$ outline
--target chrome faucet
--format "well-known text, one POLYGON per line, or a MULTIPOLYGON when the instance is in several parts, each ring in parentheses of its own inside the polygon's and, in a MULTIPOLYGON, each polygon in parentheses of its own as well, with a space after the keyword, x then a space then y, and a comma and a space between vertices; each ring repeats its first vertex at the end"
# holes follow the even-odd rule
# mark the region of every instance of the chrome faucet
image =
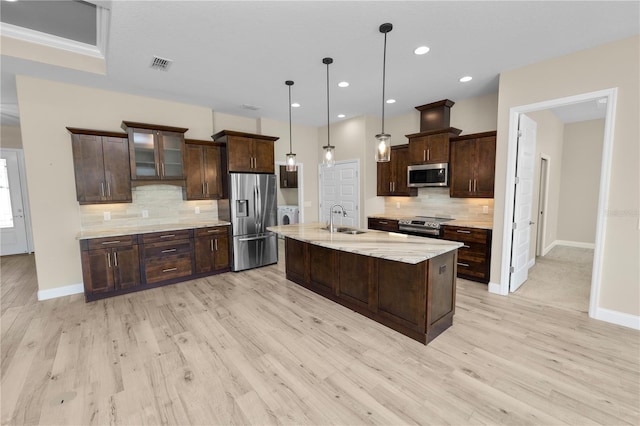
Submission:
POLYGON ((336 213, 340 213, 340 210, 341 210, 343 217, 346 217, 347 215, 346 211, 342 205, 338 204, 335 204, 330 207, 330 215, 329 232, 336 232, 336 229, 333 224, 333 214, 336 213), (339 207, 340 209, 339 211, 338 209, 334 210, 334 208, 338 208, 339 207))

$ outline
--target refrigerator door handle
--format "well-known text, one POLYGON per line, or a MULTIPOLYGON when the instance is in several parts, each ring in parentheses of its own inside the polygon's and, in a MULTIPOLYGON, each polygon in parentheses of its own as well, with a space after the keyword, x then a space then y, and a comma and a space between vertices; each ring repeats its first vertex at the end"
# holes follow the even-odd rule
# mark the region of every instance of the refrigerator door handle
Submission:
POLYGON ((246 241, 263 240, 271 237, 271 235, 266 235, 262 236, 250 237, 243 238, 239 238, 238 241, 244 242, 246 241))

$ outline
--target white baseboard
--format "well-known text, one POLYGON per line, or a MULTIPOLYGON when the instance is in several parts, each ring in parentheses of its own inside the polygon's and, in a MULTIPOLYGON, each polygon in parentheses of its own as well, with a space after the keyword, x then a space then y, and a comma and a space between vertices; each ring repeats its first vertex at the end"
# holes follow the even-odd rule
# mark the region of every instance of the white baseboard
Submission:
POLYGON ((545 255, 552 249, 556 246, 563 246, 580 248, 591 249, 595 249, 595 243, 590 243, 573 241, 565 240, 555 240, 555 241, 548 246, 548 247, 543 250, 543 256, 545 255))
POLYGON ((508 287, 506 292, 503 292, 502 287, 500 284, 489 282, 488 287, 488 291, 493 294, 503 295, 507 295, 508 293, 508 287))
POLYGON ((50 289, 42 290, 38 290, 37 295, 38 300, 41 301, 60 297, 82 293, 84 292, 84 287, 83 283, 50 289))
POLYGON ((534 266, 536 262, 535 261, 535 256, 532 260, 531 258, 529 262, 528 261, 527 269, 529 269, 534 266))
POLYGON ((628 327, 636 330, 640 330, 640 316, 636 316, 620 312, 598 307, 593 317, 593 318, 618 325, 628 327))

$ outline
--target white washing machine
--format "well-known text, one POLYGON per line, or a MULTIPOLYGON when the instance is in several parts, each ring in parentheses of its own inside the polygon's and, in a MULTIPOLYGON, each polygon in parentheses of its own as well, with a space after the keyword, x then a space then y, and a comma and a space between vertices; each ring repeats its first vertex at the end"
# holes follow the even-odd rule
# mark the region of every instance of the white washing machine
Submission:
POLYGON ((299 210, 298 206, 292 205, 283 205, 278 207, 278 225, 284 225, 295 224, 299 223, 299 210))

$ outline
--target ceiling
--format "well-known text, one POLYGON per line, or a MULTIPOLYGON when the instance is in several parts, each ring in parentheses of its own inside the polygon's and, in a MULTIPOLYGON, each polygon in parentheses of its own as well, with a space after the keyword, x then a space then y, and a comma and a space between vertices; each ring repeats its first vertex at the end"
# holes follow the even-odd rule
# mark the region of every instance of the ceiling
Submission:
POLYGON ((106 55, 107 75, 98 75, 2 55, 1 71, 3 124, 17 117, 17 99, 14 76, 18 74, 199 105, 221 112, 249 117, 263 117, 288 121, 288 93, 285 80, 293 80, 292 101, 302 104, 292 112, 293 123, 316 126, 327 124, 325 56, 335 60, 330 67, 330 119, 338 122, 337 116, 381 115, 383 36, 377 28, 386 21, 393 24, 387 43, 386 95, 398 102, 384 106, 386 117, 409 113, 416 106, 447 98, 455 101, 496 92, 500 73, 640 33, 640 2, 589 1, 585 2, 563 1, 479 1, 278 1, 115 1, 91 3, 106 4, 111 10, 106 55), (149 68, 154 55, 174 61, 167 72, 149 68), (421 45, 430 46, 430 52, 421 56, 414 55, 413 49, 421 45), (457 80, 467 74, 474 78, 467 84, 457 80), (337 83, 344 80, 351 84, 346 88, 338 88, 337 83), (243 105, 256 106, 258 110, 244 109, 243 105))

